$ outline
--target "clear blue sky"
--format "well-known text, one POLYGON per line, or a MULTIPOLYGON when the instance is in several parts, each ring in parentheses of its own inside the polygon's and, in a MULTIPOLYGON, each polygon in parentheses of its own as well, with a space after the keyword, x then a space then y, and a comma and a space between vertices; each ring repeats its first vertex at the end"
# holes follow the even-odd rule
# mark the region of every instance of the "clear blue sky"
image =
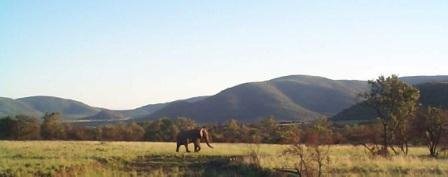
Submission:
POLYGON ((297 74, 317 75, 337 79, 372 79, 382 74, 417 75, 448 74, 448 0, 432 1, 411 0, 393 1, 388 0, 300 1, 227 0, 149 1, 97 1, 83 0, 79 1, 1 0, 0 8, 0 96, 15 98, 36 95, 49 95, 80 100, 91 105, 117 109, 133 108, 142 105, 201 95, 212 95, 225 88, 244 82, 264 80, 284 75, 297 74))

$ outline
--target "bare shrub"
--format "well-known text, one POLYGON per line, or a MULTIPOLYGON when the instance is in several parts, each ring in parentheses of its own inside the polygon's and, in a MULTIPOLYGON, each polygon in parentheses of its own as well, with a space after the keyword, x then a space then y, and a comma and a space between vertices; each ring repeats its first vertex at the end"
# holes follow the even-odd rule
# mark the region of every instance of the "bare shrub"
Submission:
POLYGON ((245 159, 245 163, 246 163, 252 166, 259 168, 261 168, 261 151, 260 144, 250 144, 248 149, 249 149, 248 155, 247 157, 249 158, 245 159))
POLYGON ((321 177, 325 175, 330 169, 330 159, 329 155, 330 147, 329 145, 314 145, 308 146, 296 144, 296 145, 291 146, 286 150, 284 151, 284 155, 292 155, 297 156, 297 161, 295 165, 295 170, 300 177, 321 177))

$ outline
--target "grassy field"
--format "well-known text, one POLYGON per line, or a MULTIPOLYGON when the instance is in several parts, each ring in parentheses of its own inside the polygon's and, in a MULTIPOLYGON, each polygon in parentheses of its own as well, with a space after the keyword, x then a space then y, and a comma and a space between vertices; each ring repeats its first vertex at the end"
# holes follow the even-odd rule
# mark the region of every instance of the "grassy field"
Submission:
MULTIPOLYGON (((225 176, 229 175, 244 176, 258 176, 267 172, 275 172, 277 168, 291 168, 296 160, 292 155, 285 156, 281 154, 288 145, 259 145, 214 143, 215 148, 211 149, 204 146, 200 153, 175 153, 175 143, 139 142, 108 142, 86 141, 0 141, 0 176, 225 176), (233 161, 243 162, 247 161, 245 157, 252 152, 257 152, 260 160, 261 169, 255 170, 249 167, 235 165, 233 161), (232 170, 240 172, 231 173, 232 170)), ((368 156, 362 147, 347 146, 331 146, 330 151, 330 169, 326 176, 448 176, 448 158, 433 159, 426 156, 427 152, 424 147, 415 147, 410 150, 410 156, 395 156, 388 158, 368 156)))

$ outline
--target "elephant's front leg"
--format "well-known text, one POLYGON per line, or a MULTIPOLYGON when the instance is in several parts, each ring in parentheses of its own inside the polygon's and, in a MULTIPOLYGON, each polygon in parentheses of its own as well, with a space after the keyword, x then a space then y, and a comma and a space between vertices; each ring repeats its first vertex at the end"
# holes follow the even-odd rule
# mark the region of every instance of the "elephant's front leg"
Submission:
POLYGON ((201 150, 200 143, 200 139, 196 139, 194 142, 194 144, 195 152, 199 152, 201 150))

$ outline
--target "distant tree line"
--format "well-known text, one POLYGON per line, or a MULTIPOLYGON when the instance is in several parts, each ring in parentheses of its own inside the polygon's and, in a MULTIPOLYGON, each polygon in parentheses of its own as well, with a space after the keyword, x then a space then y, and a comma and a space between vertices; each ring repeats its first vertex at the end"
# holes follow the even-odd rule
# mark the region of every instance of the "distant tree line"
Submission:
MULTIPOLYGON (((111 141, 176 141, 176 135, 181 131, 201 127, 195 121, 189 118, 179 117, 175 119, 163 118, 152 121, 141 122, 137 123, 133 122, 129 123, 113 123, 95 127, 89 126, 83 126, 72 123, 63 122, 62 114, 57 113, 47 113, 41 119, 34 117, 22 115, 6 117, 0 119, 0 139, 9 140, 88 140, 111 141)), ((308 135, 306 126, 299 124, 282 125, 273 117, 268 117, 256 123, 245 123, 232 119, 222 124, 210 124, 200 125, 207 127, 211 133, 211 137, 213 141, 218 142, 270 143, 282 143, 284 144, 300 142, 303 137, 308 135)), ((330 123, 323 118, 319 123, 325 122, 327 128, 330 128, 330 123)))
MULTIPOLYGON (((209 128, 212 141, 217 142, 240 143, 264 143, 287 144, 346 144, 363 145, 373 153, 381 149, 383 129, 380 121, 352 124, 335 124, 324 118, 312 122, 301 124, 280 124, 275 117, 267 117, 256 123, 245 123, 232 119, 222 124, 212 124, 200 125, 209 128)), ((159 141, 168 142, 175 141, 178 132, 199 127, 192 119, 181 117, 174 119, 163 118, 153 121, 110 124, 94 127, 81 126, 70 123, 64 123, 60 113, 50 113, 45 115, 40 119, 28 116, 21 116, 7 117, 0 119, 0 139, 7 140, 86 140, 109 141, 159 141)), ((408 131, 408 143, 414 145, 427 145, 432 155, 437 156, 440 149, 448 143, 448 128, 446 124, 448 120, 448 111, 437 108, 429 107, 419 109, 415 118, 410 123, 408 131)), ((401 141, 392 141, 390 145, 399 145, 401 141)))
POLYGON ((400 81, 396 75, 389 77, 380 77, 376 80, 369 82, 371 88, 370 92, 364 95, 367 104, 376 110, 378 117, 375 121, 351 124, 336 124, 324 118, 305 123, 293 123, 289 124, 281 123, 274 117, 268 117, 254 123, 246 123, 231 119, 221 124, 198 124, 190 118, 181 117, 173 119, 163 118, 152 121, 108 124, 94 127, 82 126, 76 124, 63 122, 62 115, 58 113, 47 113, 41 119, 34 117, 20 115, 0 118, 0 139, 11 140, 87 140, 110 141, 175 141, 178 132, 203 126, 209 129, 212 141, 217 142, 242 143, 268 143, 291 144, 347 144, 362 145, 371 153, 377 155, 402 154, 406 155, 410 145, 424 145, 428 148, 430 156, 437 157, 441 151, 448 147, 448 110, 441 108, 420 106, 419 101, 419 93, 417 89, 400 81))

